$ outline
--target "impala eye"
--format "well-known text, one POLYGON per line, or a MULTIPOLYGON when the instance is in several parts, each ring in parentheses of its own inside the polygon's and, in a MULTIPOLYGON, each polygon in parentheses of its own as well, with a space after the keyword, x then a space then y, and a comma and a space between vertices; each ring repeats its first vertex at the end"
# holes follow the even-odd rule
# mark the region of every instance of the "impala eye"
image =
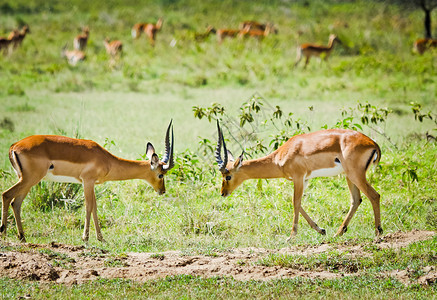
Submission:
POLYGON ((161 179, 165 176, 162 174, 160 174, 157 176, 161 179))
POLYGON ((225 178, 227 181, 231 180, 231 176, 227 175, 229 176, 225 176, 227 177, 225 178))

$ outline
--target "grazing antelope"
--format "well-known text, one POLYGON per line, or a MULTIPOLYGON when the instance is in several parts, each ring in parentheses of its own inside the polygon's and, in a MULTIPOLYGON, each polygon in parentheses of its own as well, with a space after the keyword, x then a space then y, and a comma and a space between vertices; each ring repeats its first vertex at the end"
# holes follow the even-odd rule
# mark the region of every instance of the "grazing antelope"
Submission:
POLYGON ((109 41, 111 40, 109 38, 105 38, 104 43, 105 48, 107 53, 113 58, 114 58, 117 56, 122 54, 122 42, 118 40, 109 41))
POLYGON ((82 29, 82 33, 76 36, 73 41, 74 47, 77 50, 84 51, 87 45, 88 40, 90 31, 88 26, 87 26, 82 29))
POLYGON ((163 19, 159 18, 156 24, 150 23, 138 23, 133 26, 131 32, 131 34, 134 39, 138 39, 140 36, 143 31, 146 35, 147 35, 152 46, 154 46, 155 45, 156 37, 157 32, 161 29, 163 21, 163 19))
POLYGON ((315 177, 327 177, 345 173, 347 182, 351 195, 351 203, 349 211, 335 236, 340 236, 346 232, 348 224, 355 213, 362 200, 360 194, 361 190, 370 200, 373 208, 375 221, 375 232, 378 237, 382 232, 380 217, 380 196, 366 179, 366 172, 371 165, 378 165, 381 155, 380 148, 372 139, 357 131, 341 129, 331 129, 318 131, 311 133, 294 136, 272 153, 262 158, 243 161, 243 153, 235 160, 232 155, 226 148, 224 137, 217 121, 218 133, 218 141, 215 156, 223 178, 221 193, 223 197, 227 196, 244 181, 250 179, 285 178, 294 182, 294 195, 293 199, 294 213, 292 231, 289 239, 297 234, 299 211, 315 231, 325 235, 326 231, 318 226, 307 214, 301 206, 301 199, 309 180, 315 177), (224 160, 221 156, 222 146, 224 153, 224 160))
POLYGON ((263 30, 256 28, 251 27, 251 25, 246 25, 246 27, 242 30, 240 32, 238 36, 240 37, 238 38, 247 37, 252 37, 256 38, 260 40, 269 35, 271 31, 272 27, 272 25, 271 24, 267 24, 263 30))
POLYGON ((15 29, 14 30, 10 32, 6 40, 5 38, 3 42, 4 48, 4 52, 6 55, 6 53, 10 54, 16 47, 16 44, 20 34, 19 30, 15 29))
POLYGON ((194 37, 196 41, 200 42, 205 40, 212 34, 216 34, 216 30, 213 26, 209 25, 204 33, 196 33, 194 37))
POLYGON ((25 37, 29 32, 30 34, 30 30, 28 25, 24 25, 19 32, 17 29, 17 34, 16 32, 15 37, 12 42, 13 46, 14 49, 16 49, 19 45, 20 47, 25 37))
POLYGON ((413 51, 414 51, 422 55, 425 51, 431 48, 437 48, 437 40, 435 39, 424 38, 422 39, 417 39, 414 43, 413 47, 413 51))
POLYGON ((311 44, 307 43, 303 44, 299 47, 298 46, 297 55, 297 59, 295 64, 295 68, 303 57, 301 56, 305 56, 306 58, 305 64, 304 68, 306 68, 309 62, 311 56, 313 56, 320 57, 323 53, 324 57, 324 60, 327 60, 333 48, 335 42, 341 43, 341 42, 335 34, 330 34, 329 39, 328 46, 326 46, 311 44))
POLYGON ((70 65, 74 66, 79 62, 84 61, 86 57, 85 53, 83 51, 74 49, 75 50, 67 50, 67 45, 65 45, 62 50, 61 55, 61 57, 65 57, 70 65))
POLYGON ((24 242, 25 238, 21 220, 21 205, 30 188, 44 179, 58 182, 81 183, 84 189, 86 208, 86 215, 83 240, 88 242, 91 213, 92 214, 98 241, 104 241, 98 222, 96 200, 94 186, 109 181, 114 181, 134 179, 145 179, 155 190, 160 195, 165 193, 164 175, 174 166, 173 153, 173 129, 170 121, 165 138, 165 153, 161 162, 158 157, 152 144, 147 143, 146 154, 149 161, 129 160, 120 158, 110 153, 94 141, 78 139, 54 135, 35 135, 27 137, 11 146, 9 152, 10 161, 19 178, 18 182, 2 194, 2 220, 0 231, 5 236, 7 227, 8 207, 12 205, 19 237, 24 242), (171 127, 172 141, 170 146, 169 137, 171 127))
POLYGON ((244 30, 247 26, 248 27, 253 30, 254 29, 260 30, 263 31, 265 30, 267 26, 270 26, 270 31, 273 33, 277 34, 278 32, 277 28, 271 24, 269 23, 266 24, 255 21, 251 20, 253 21, 244 21, 239 24, 239 28, 240 30, 244 30))
POLYGON ((224 40, 226 37, 233 38, 237 37, 240 32, 240 30, 228 29, 218 29, 216 32, 217 38, 220 45, 224 40))

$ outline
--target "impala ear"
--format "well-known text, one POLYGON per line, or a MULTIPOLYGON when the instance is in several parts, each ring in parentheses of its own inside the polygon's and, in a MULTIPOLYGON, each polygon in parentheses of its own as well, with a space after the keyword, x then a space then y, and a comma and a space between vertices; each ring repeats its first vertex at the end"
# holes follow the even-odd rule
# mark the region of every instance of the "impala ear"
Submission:
POLYGON ((229 161, 234 161, 235 160, 232 154, 229 150, 227 150, 227 154, 229 161))
POLYGON ((157 154, 155 153, 153 153, 150 162, 151 160, 151 169, 154 170, 159 166, 159 158, 157 154))
POLYGON ((152 159, 153 154, 155 154, 155 150, 153 146, 150 142, 148 142, 146 148, 146 157, 150 159, 151 161, 152 159))
POLYGON ((244 151, 237 159, 234 163, 234 168, 237 169, 241 167, 243 160, 244 151))

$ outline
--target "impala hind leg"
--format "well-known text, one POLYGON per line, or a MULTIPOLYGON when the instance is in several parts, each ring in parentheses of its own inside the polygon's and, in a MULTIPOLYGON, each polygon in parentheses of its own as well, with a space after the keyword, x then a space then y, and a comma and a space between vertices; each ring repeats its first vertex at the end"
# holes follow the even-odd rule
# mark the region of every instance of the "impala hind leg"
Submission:
POLYGON ((361 192, 363 192, 370 201, 371 202, 374 213, 375 223, 375 235, 378 236, 382 234, 383 230, 381 226, 380 207, 380 196, 378 192, 373 188, 367 180, 365 176, 365 174, 363 174, 363 175, 357 178, 350 178, 350 179, 358 188, 361 192))
POLYGON ((349 212, 347 214, 342 224, 339 228, 337 232, 334 236, 335 237, 341 236, 342 235, 347 231, 347 227, 350 221, 354 215, 362 201, 360 193, 360 191, 356 185, 352 183, 348 177, 346 177, 347 182, 351 196, 351 200, 349 212))
POLYGON ((23 230, 21 218, 21 206, 24 199, 29 191, 31 186, 29 187, 20 179, 16 184, 2 194, 2 221, 0 231, 3 237, 6 237, 8 213, 10 204, 13 209, 17 230, 20 241, 25 242, 24 232, 23 230))

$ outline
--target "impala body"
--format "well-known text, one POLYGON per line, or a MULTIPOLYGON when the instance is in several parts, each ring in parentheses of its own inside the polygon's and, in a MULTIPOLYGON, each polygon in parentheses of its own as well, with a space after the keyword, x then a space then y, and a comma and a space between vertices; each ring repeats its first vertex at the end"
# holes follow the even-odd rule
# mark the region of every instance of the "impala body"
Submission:
POLYGON ((335 129, 325 130, 294 136, 272 153, 262 158, 243 161, 243 154, 235 160, 232 155, 226 148, 222 132, 218 124, 218 142, 216 152, 216 159, 223 177, 221 196, 227 196, 245 180, 252 179, 285 178, 294 182, 294 194, 293 198, 294 214, 292 231, 290 238, 297 234, 299 211, 314 230, 322 234, 326 234, 325 230, 319 227, 308 215, 301 206, 301 199, 309 180, 315 177, 335 176, 344 172, 351 195, 351 204, 349 212, 335 235, 341 236, 347 229, 349 223, 361 202, 360 190, 370 199, 373 208, 375 220, 375 231, 376 235, 382 234, 380 215, 380 196, 368 182, 366 178, 366 172, 371 165, 375 165, 379 162, 381 155, 379 146, 371 139, 363 134, 353 130, 335 129), (223 145, 224 160, 221 156, 221 149, 223 145))
POLYGON ((90 30, 89 32, 89 27, 85 27, 82 29, 82 33, 78 35, 74 38, 73 43, 75 49, 80 51, 84 51, 87 45, 87 43, 89 36, 90 30))
POLYGON ((107 53, 112 57, 114 58, 115 57, 122 54, 122 42, 118 40, 116 40, 110 41, 108 37, 104 41, 104 45, 107 53))
POLYGON ((173 167, 173 129, 172 133, 172 145, 168 144, 171 122, 166 133, 164 158, 160 162, 152 144, 148 143, 146 153, 149 161, 128 160, 115 156, 93 141, 54 135, 35 135, 27 137, 11 146, 9 152, 10 161, 19 178, 18 182, 2 194, 2 222, 0 230, 4 236, 6 232, 9 205, 12 205, 20 240, 25 241, 24 233, 21 220, 21 208, 22 202, 31 188, 42 180, 46 180, 58 182, 79 183, 83 185, 86 205, 86 215, 83 240, 88 242, 90 219, 92 213, 98 241, 104 241, 98 221, 96 200, 94 186, 109 181, 136 179, 145 179, 159 195, 165 193, 164 175, 173 167))
POLYGON ((270 25, 270 32, 276 34, 278 33, 278 31, 276 27, 269 23, 259 23, 261 22, 250 20, 252 21, 245 21, 240 23, 239 28, 240 30, 244 30, 245 28, 249 27, 250 30, 255 30, 265 31, 268 25, 269 27, 270 25))
POLYGON ((159 18, 156 24, 150 23, 138 23, 133 26, 131 32, 131 34, 134 39, 138 39, 140 36, 143 31, 147 36, 148 37, 151 44, 153 46, 155 45, 157 32, 162 29, 163 19, 159 18))
POLYGON ((420 54, 422 54, 426 51, 431 48, 437 48, 437 40, 435 39, 424 38, 422 39, 417 39, 414 43, 413 47, 413 51, 415 51, 420 54))
POLYGON ((194 36, 195 40, 199 42, 206 40, 211 34, 215 34, 216 33, 216 29, 210 25, 209 25, 204 33, 196 33, 194 36))
POLYGON ((295 65, 295 67, 298 65, 304 55, 306 59, 304 68, 306 68, 312 56, 319 57, 323 55, 324 55, 324 60, 326 61, 329 57, 330 54, 333 49, 335 41, 336 42, 341 43, 341 42, 336 35, 332 34, 331 34, 329 38, 328 46, 318 45, 306 43, 298 47, 297 53, 297 57, 295 65))
POLYGON ((65 57, 70 65, 75 66, 77 63, 85 60, 86 56, 85 52, 82 52, 84 51, 73 49, 75 50, 67 50, 67 45, 65 45, 62 50, 61 53, 61 57, 65 57))
POLYGON ((217 38, 219 43, 221 44, 224 40, 226 37, 233 38, 237 37, 240 32, 240 30, 230 29, 218 29, 216 32, 217 38))
POLYGON ((262 39, 267 36, 269 35, 272 30, 272 25, 270 24, 265 24, 267 25, 263 26, 264 30, 259 27, 254 27, 250 25, 247 25, 240 31, 239 36, 240 38, 245 37, 253 37, 258 39, 262 39))

